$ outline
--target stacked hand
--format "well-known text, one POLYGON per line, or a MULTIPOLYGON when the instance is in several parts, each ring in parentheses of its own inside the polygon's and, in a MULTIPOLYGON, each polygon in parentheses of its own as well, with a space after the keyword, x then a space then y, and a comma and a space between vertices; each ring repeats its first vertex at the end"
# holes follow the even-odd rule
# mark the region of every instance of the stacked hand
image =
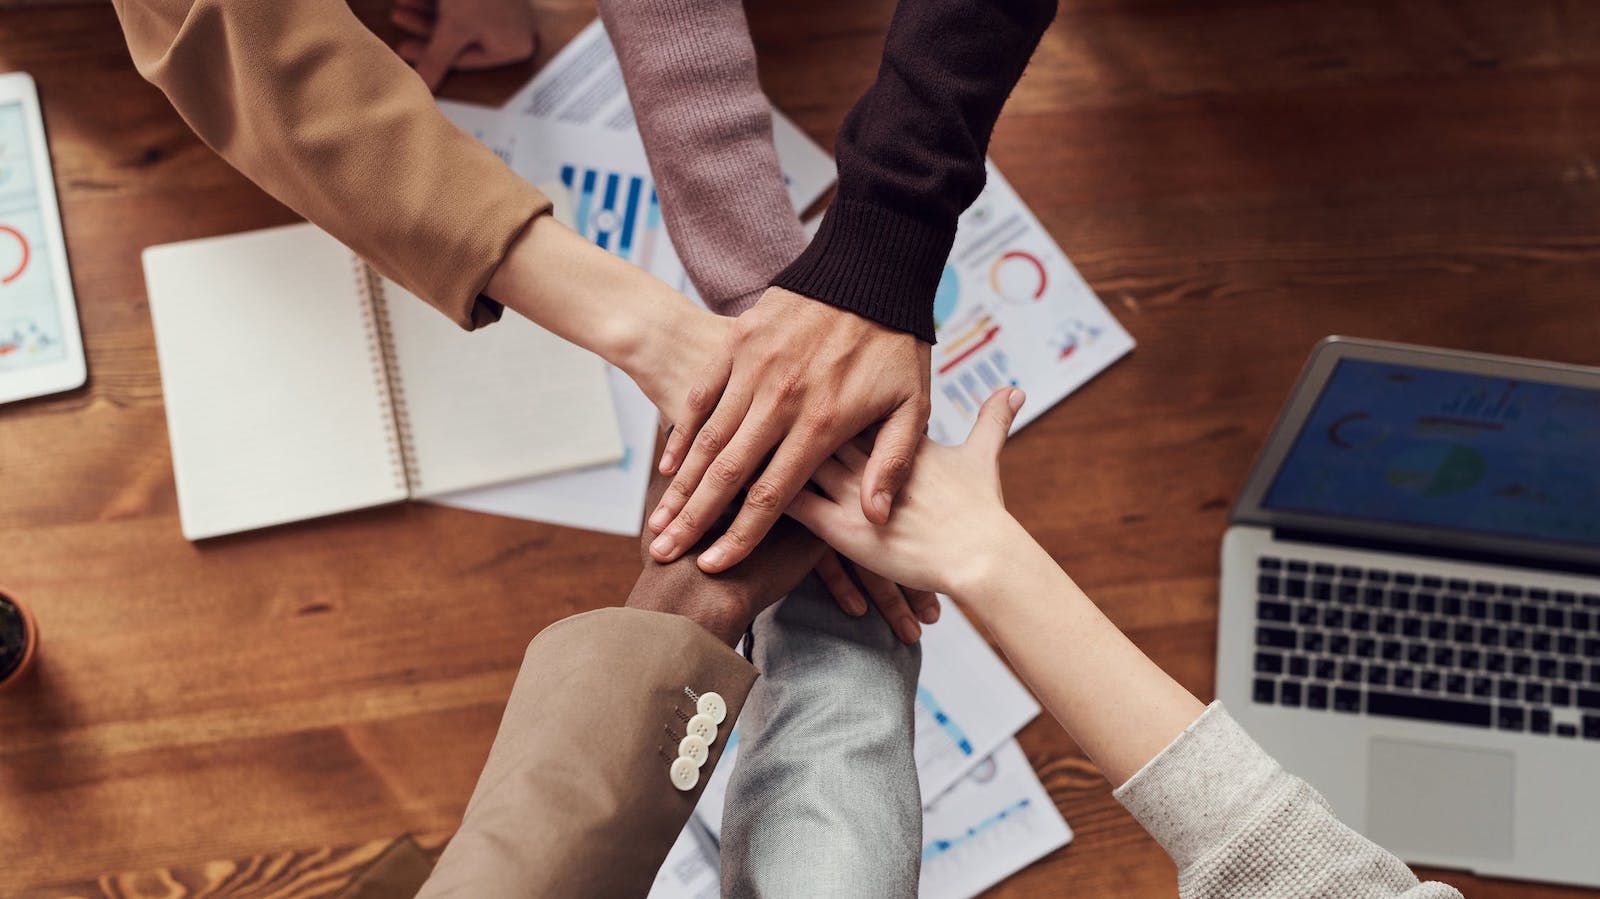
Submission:
POLYGON ((877 424, 876 442, 863 464, 857 502, 868 521, 887 521, 929 417, 929 347, 915 337, 779 288, 771 288, 753 309, 736 319, 722 354, 702 371, 688 398, 687 416, 677 419, 662 456, 661 472, 676 475, 648 522, 656 537, 649 550, 657 561, 671 561, 696 544, 744 489, 743 507, 723 534, 698 559, 706 572, 723 572, 748 557, 821 463, 848 441, 877 424))
POLYGON ((971 585, 986 582, 994 565, 1004 564, 1005 547, 1017 545, 1021 528, 1004 508, 997 461, 1024 395, 1020 389, 1008 388, 992 395, 980 409, 978 420, 964 445, 946 448, 924 438, 904 490, 887 525, 875 523, 864 516, 856 499, 869 462, 863 449, 848 444, 817 470, 813 480, 823 493, 802 492, 787 509, 789 514, 843 555, 913 589, 968 595, 971 585))

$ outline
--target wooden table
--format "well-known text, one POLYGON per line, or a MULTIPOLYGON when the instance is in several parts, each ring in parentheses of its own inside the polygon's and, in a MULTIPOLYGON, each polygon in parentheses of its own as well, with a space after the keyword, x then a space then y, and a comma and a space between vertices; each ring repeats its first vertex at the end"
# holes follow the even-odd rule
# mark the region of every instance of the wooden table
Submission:
MULTIPOLYGON (((7 8, 0 31, 0 68, 32 71, 43 95, 91 369, 87 389, 0 409, 0 581, 35 605, 45 634, 41 663, 30 689, 0 698, 0 895, 179 895, 222 880, 248 895, 323 896, 382 842, 409 830, 437 847, 459 820, 528 638, 570 613, 621 601, 637 570, 633 541, 413 503, 194 545, 180 537, 161 394, 138 253, 151 244, 285 223, 293 218, 199 144, 158 93, 133 72, 108 4, 7 8)), ((1330 332, 1600 364, 1600 19, 1576 0, 1192 3, 1187 0, 1067 0, 994 135, 992 157, 1140 344, 1134 353, 1021 434, 1003 465, 1018 516, 1141 646, 1198 695, 1211 696, 1220 539, 1229 507, 1309 347, 1330 332)), ((1174 871, 1059 727, 1041 719, 1022 733, 1023 744, 1078 838, 996 890, 998 896, 1172 896, 1174 871)), ((771 97, 823 144, 874 71, 891 0, 756 0, 751 16, 771 97)), ((541 3, 545 58, 593 16, 587 0, 541 3)), ((527 66, 453 81, 452 96, 502 100, 534 70, 527 66)), ((1586 895, 1444 873, 1472 897, 1586 895)), ((385 0, 362 0, 357 9, 386 37, 385 0)))

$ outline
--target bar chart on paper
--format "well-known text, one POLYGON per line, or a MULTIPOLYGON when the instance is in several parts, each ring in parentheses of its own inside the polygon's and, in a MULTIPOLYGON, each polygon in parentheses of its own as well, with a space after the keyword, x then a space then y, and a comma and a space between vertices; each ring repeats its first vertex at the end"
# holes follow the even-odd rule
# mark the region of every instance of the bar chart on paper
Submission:
POLYGON ((969 775, 924 811, 924 839, 918 896, 924 899, 967 899, 1072 840, 1072 833, 1034 772, 1014 738, 982 761, 969 775))
POLYGON ((575 230, 599 246, 647 270, 652 270, 660 246, 665 244, 665 233, 657 193, 643 176, 604 171, 569 164, 561 166, 560 181, 571 193, 574 204, 575 230))

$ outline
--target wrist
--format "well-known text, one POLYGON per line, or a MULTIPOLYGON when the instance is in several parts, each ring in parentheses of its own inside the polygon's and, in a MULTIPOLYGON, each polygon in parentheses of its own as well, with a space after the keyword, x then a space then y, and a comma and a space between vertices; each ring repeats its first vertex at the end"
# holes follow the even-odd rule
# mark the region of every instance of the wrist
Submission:
MULTIPOLYGON (((691 581, 699 572, 684 572, 685 578, 675 577, 674 566, 682 566, 684 559, 666 566, 649 563, 632 590, 625 605, 630 607, 679 615, 695 622, 723 643, 732 646, 742 637, 752 617, 745 604, 710 587, 710 583, 701 583, 698 587, 691 581)), ((691 568, 696 564, 690 559, 687 563, 691 568)))
POLYGON ((963 605, 982 605, 1008 571, 1032 550, 1042 551, 1022 526, 1009 513, 1003 513, 998 520, 973 529, 971 533, 978 535, 975 544, 960 562, 951 567, 945 592, 963 605))

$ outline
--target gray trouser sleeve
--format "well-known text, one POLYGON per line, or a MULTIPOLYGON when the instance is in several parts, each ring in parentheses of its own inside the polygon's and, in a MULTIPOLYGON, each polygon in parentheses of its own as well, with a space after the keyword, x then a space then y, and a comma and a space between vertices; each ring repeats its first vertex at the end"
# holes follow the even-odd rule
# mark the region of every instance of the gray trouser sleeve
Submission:
POLYGON ((722 828, 722 871, 724 896, 770 898, 827 896, 915 897, 920 867, 922 812, 913 752, 913 706, 921 659, 920 647, 901 644, 875 609, 862 619, 845 617, 814 575, 754 623, 753 662, 762 673, 741 714, 739 755, 728 791, 722 828))

